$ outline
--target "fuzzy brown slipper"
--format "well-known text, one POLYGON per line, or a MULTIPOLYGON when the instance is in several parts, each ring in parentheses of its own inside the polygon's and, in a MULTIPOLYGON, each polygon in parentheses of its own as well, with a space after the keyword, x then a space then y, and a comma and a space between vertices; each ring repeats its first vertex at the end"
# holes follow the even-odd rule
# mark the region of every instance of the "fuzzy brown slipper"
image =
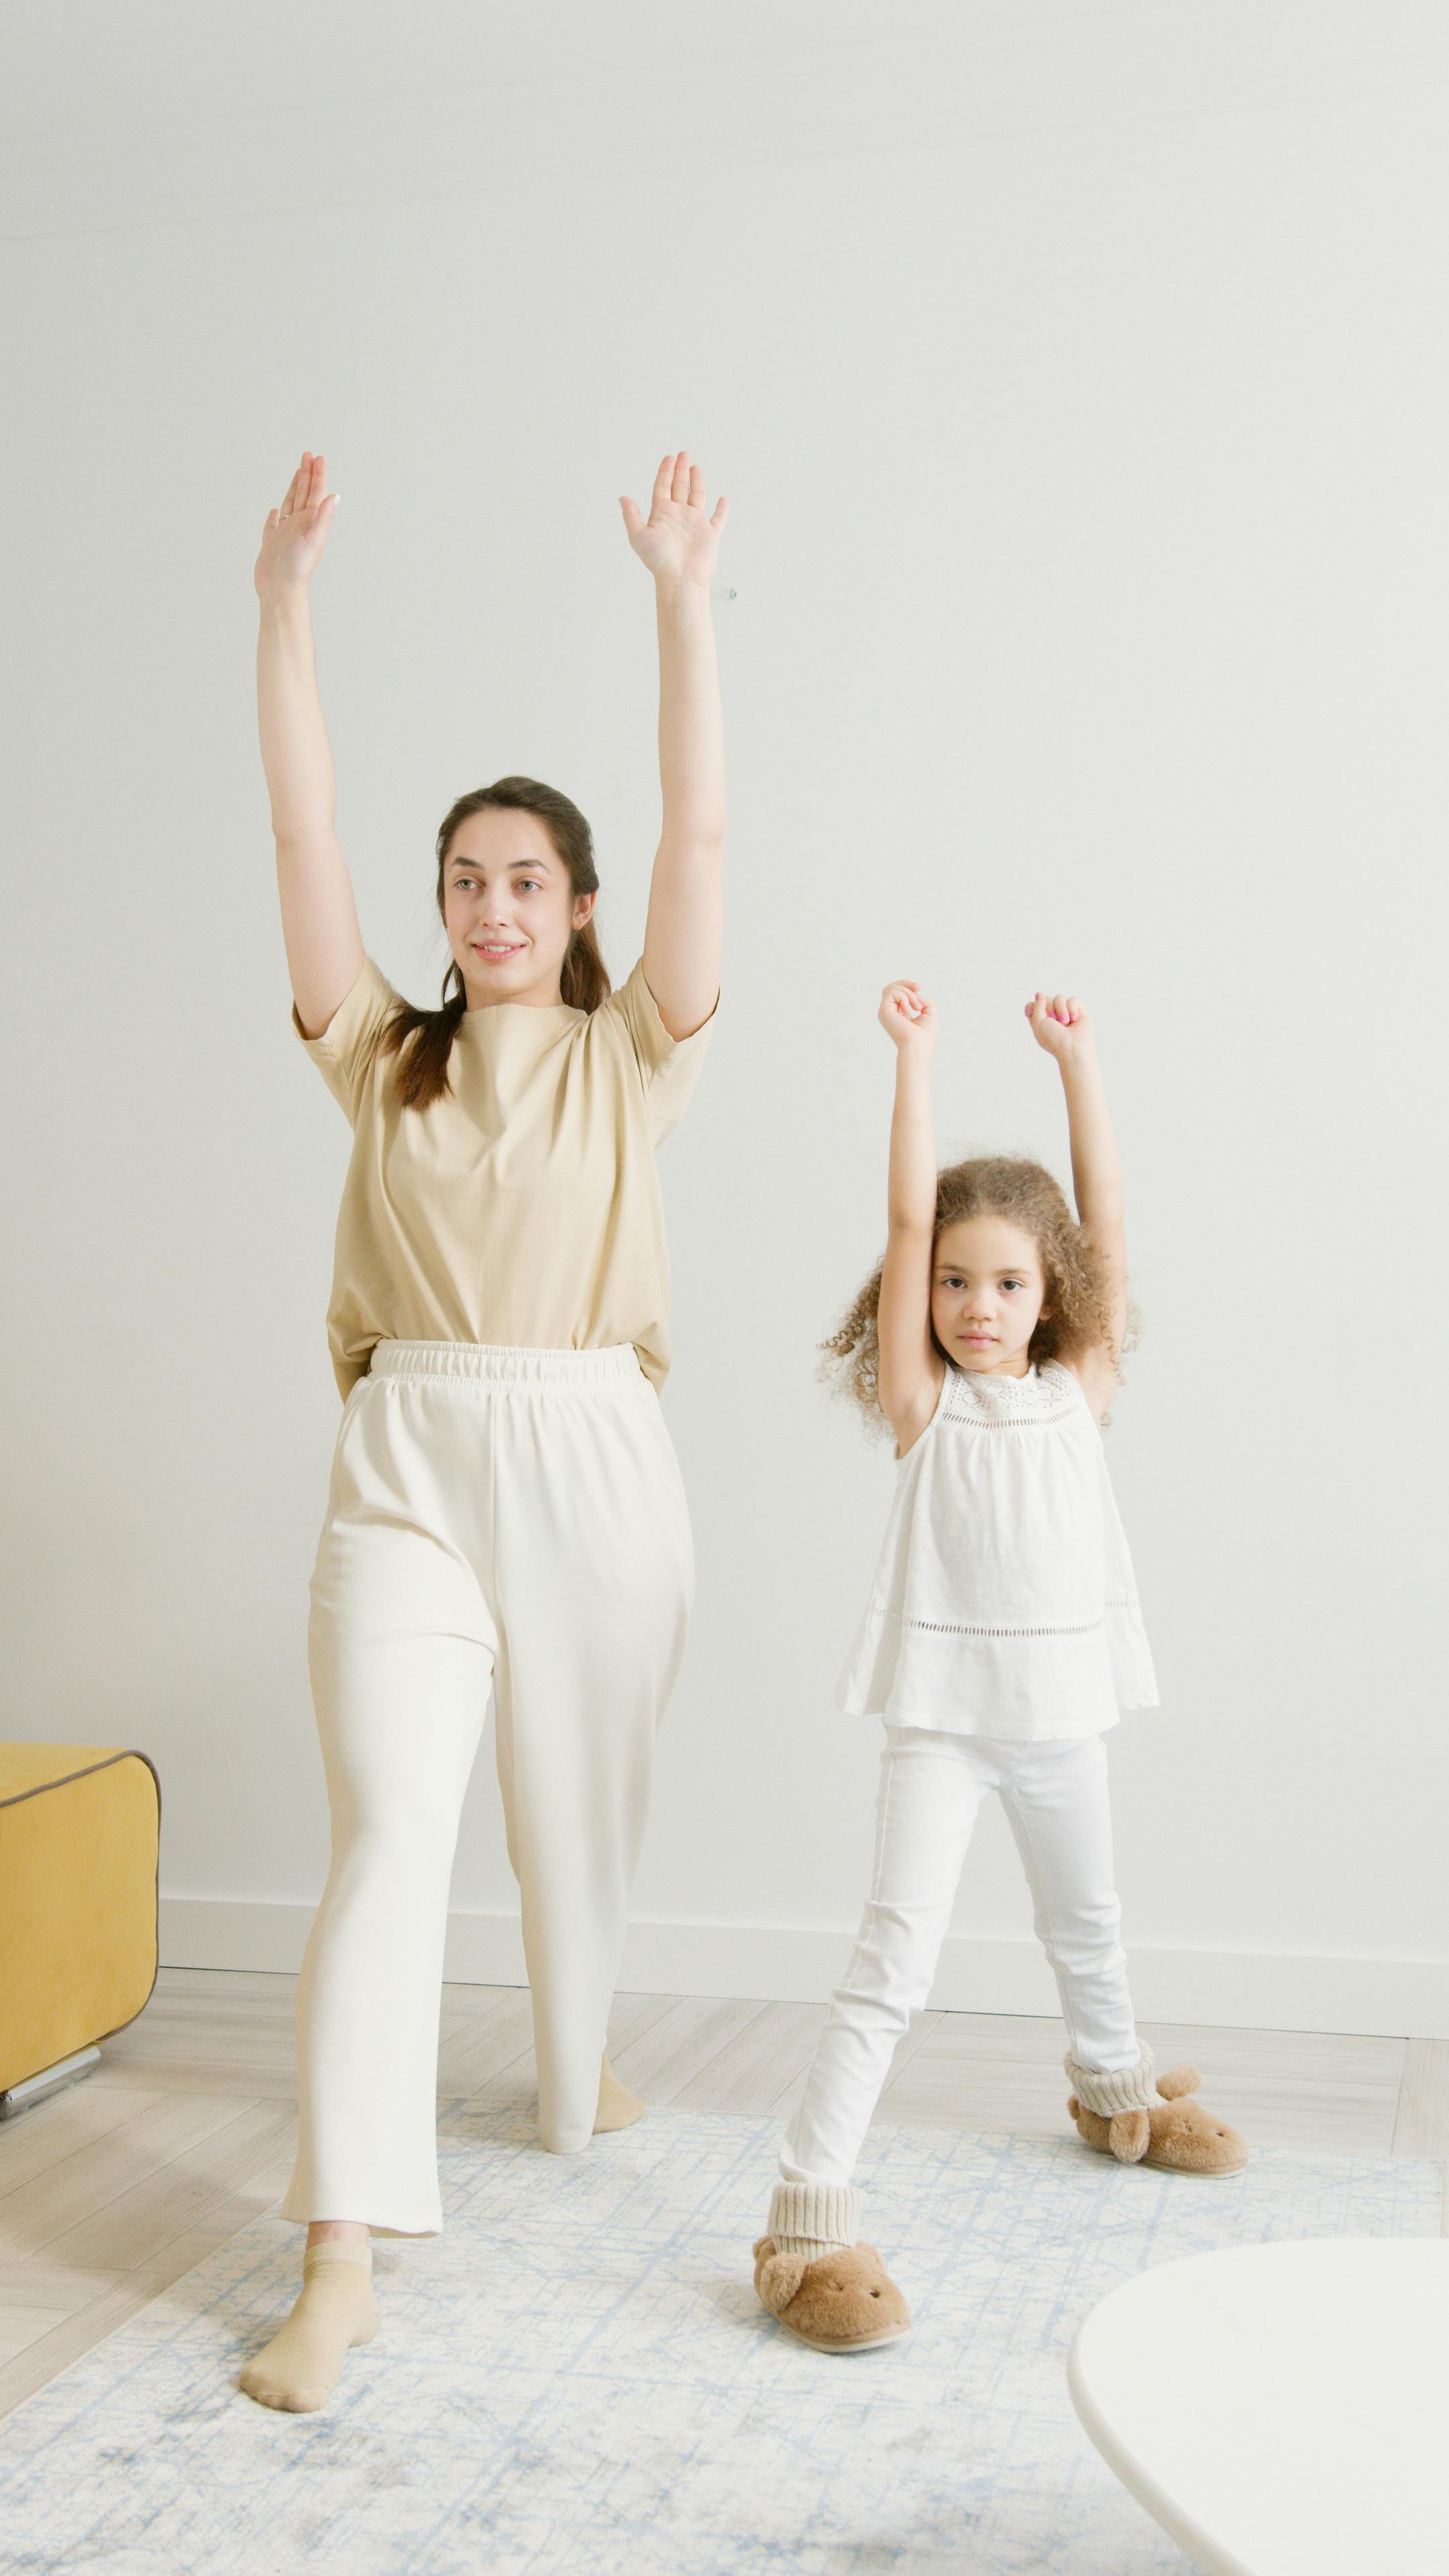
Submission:
POLYGON ((830 2251, 812 2260, 779 2252, 768 2234, 755 2242, 755 2287, 763 2305, 800 2340, 817 2351, 836 2353, 864 2351, 899 2340, 910 2331, 911 2321, 905 2299, 889 2277, 877 2250, 865 2243, 830 2251))
POLYGON ((1248 2149, 1240 2134, 1191 2098, 1202 2079, 1196 2069, 1187 2065, 1157 2077, 1156 2088, 1163 2101, 1152 2109, 1134 2108, 1107 2117, 1090 2110, 1074 2092, 1067 2108, 1084 2143, 1123 2162, 1208 2178, 1221 2178, 1241 2172, 1248 2162, 1248 2149))

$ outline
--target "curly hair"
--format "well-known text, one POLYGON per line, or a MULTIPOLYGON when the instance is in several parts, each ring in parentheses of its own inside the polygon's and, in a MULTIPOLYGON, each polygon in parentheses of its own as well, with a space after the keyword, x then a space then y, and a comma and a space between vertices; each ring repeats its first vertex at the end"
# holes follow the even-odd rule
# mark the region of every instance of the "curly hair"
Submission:
MULTIPOLYGON (((1098 1347, 1112 1348, 1111 1300, 1101 1258, 1083 1232, 1054 1176, 1034 1160, 990 1155, 965 1160, 938 1171, 933 1246, 947 1227, 985 1212, 1002 1216, 1030 1236, 1037 1247, 1046 1285, 1044 1307, 1028 1346, 1029 1361, 1070 1360, 1098 1347)), ((836 1393, 852 1399, 876 1428, 884 1428, 878 1388, 878 1311, 883 1268, 882 1257, 833 1332, 821 1345, 820 1374, 836 1393)), ((1132 1310, 1116 1356, 1136 1340, 1136 1317, 1132 1310)), ((932 1341, 949 1368, 957 1365, 943 1349, 932 1328, 932 1341)))

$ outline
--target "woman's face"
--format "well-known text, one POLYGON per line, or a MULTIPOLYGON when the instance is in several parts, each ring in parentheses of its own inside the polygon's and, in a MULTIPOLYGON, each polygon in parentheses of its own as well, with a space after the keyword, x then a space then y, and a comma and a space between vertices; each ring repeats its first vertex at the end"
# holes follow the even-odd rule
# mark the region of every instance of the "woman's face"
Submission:
POLYGON ((1029 1365, 1028 1346, 1044 1308, 1045 1278, 1034 1238, 997 1213, 985 1211, 942 1229, 935 1246, 931 1303, 932 1323, 941 1345, 959 1367, 979 1372, 1024 1376, 1029 1365))
POLYGON ((560 1000, 560 973, 572 932, 591 917, 595 896, 574 896, 570 874, 540 817, 523 810, 487 808, 466 817, 453 836, 443 874, 443 918, 452 954, 461 972, 469 1009, 501 1002, 556 1003, 560 1000))

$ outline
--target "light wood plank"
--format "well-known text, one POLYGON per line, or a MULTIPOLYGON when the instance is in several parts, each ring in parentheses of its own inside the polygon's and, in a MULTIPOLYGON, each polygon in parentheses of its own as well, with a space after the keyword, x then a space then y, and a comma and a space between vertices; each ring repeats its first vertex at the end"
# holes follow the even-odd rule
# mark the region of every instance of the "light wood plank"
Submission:
POLYGON ((0 2258, 43 2252, 74 2225, 89 2219, 237 2117, 237 2098, 166 2094, 125 2097, 144 2106, 109 2133, 75 2150, 49 2172, 0 2198, 0 2258))
POLYGON ((1163 2024, 1143 2025, 1162 2071, 1186 2061, 1197 2066, 1202 2076, 1201 2099, 1242 2131, 1250 2146, 1307 2153, 1389 2155, 1393 2150, 1393 2133, 1407 2046, 1403 2039, 1369 2036, 1250 2031, 1163 2024))
MULTIPOLYGON (((897 2045, 877 2110, 877 2117, 887 2116, 885 2106, 894 2084, 928 2040, 932 2027, 940 2017, 938 2012, 927 2010, 913 2017, 912 2023, 897 2045)), ((772 2107, 775 2116, 783 2123, 792 2120, 802 2101, 809 2079, 810 2065, 814 2052, 812 2047, 809 2060, 799 2067, 772 2107)))
MULTIPOLYGON (((537 2078, 533 2052, 531 1999, 527 1989, 510 1990, 514 2003, 482 2035, 467 2035, 453 2042, 439 2076, 439 2096, 463 2102, 470 2112, 531 2112, 537 2101, 537 2078)), ((607 2048, 612 2064, 669 2013, 678 1998, 623 1995, 616 1997, 608 2025, 607 2048)))
POLYGON ((470 2045, 506 2028, 530 2027, 531 2001, 528 1988, 479 1988, 466 2005, 455 2005, 440 2023, 440 2065, 453 2055, 466 2052, 470 2045))
POLYGON ((759 2117, 776 2110, 785 2094, 806 2075, 825 2012, 823 2004, 768 2004, 762 2007, 709 2062, 674 2094, 672 2108, 705 2109, 759 2117))
POLYGON ((1392 2148, 1395 2155, 1439 2161, 1449 2158, 1449 2040, 1413 2040, 1408 2041, 1392 2148))
POLYGON ((517 1996, 526 1991, 526 1987, 509 1985, 469 1985, 450 1980, 442 1986, 440 2025, 444 2031, 451 2032, 484 2015, 499 2001, 517 1996))
POLYGON ((439 2046, 438 2094, 444 2099, 473 2099, 479 2090, 524 2061, 532 2069, 532 2017, 529 1990, 506 1990, 474 2019, 463 2023, 439 2046))
MULTIPOLYGON (((1242 2130, 1250 2146, 1327 2153, 1390 2154, 1405 2048, 1400 2040, 1232 2030, 1145 2023, 1141 2028, 1161 2070, 1189 2061, 1201 2070, 1203 2101, 1242 2130)), ((1053 2020, 945 2013, 882 2101, 878 2117, 901 2123, 1058 2135, 1068 2130, 1062 2027, 1053 2020)))
POLYGON ((882 2095, 882 2099, 886 2098, 894 2084, 929 2038, 941 2015, 937 2010, 926 2010, 913 2015, 911 2025, 898 2043, 882 2095))
POLYGON ((295 2011, 242 2002, 204 2002, 189 1999, 161 1999, 135 2022, 105 2043, 105 2058, 114 2066, 153 2056, 160 2060, 174 2058, 198 2045, 224 2046, 229 2053, 251 2050, 260 2056, 273 2047, 295 2044, 295 2011))
POLYGON ((50 2260, 84 2267, 108 2264, 127 2272, 146 2262, 157 2249, 198 2222, 218 2200, 231 2197, 263 2165, 269 2167, 291 2150, 296 2134, 293 2114, 267 2101, 241 2107, 228 2102, 229 2119, 109 2202, 48 2242, 50 2260))
POLYGON ((193 2062, 165 2064, 148 2058, 126 2067, 120 2077, 100 2067, 93 2079, 100 2091, 127 2090, 143 2084, 150 2090, 178 2095, 202 2094, 214 2097, 225 2093, 236 2099, 269 2098, 280 2107, 295 2106, 297 2095, 295 2051, 289 2070, 277 2064, 235 2062, 218 2053, 197 2057, 193 2062))
POLYGON ((606 2049, 612 2064, 617 2053, 627 2048, 667 2015, 681 1999, 677 1996, 620 1992, 615 1995, 610 2012, 607 2031, 606 2049))
POLYGON ((147 2012, 155 2010, 158 2002, 173 1996, 199 1998, 215 2003, 258 2003, 264 2006, 284 1997, 290 2005, 298 1981, 294 1973, 197 1968, 161 1967, 147 2012))
POLYGON ((65 2308, 49 2310, 32 2306, 10 2304, 0 2298, 0 2364, 11 2361, 33 2345, 47 2332, 65 2324, 72 2310, 65 2308))
POLYGON ((0 2419, 123 2324, 269 2207, 273 2194, 254 2207, 244 2196, 221 2203, 206 2221, 156 2249, 146 2262, 119 2279, 99 2297, 61 2321, 0 2366, 0 2419))
POLYGON ((0 2264, 0 2303, 11 2308, 52 2309, 57 2315, 69 2313, 105 2292, 121 2277, 121 2267, 114 2265, 84 2268, 42 2256, 28 2259, 12 2256, 0 2264))
MULTIPOLYGON (((157 2238, 140 2264, 107 2272, 88 2271, 43 2258, 27 2267, 9 2267, 1 2278, 0 2300, 13 2315, 26 2306, 35 2318, 35 2332, 0 2362, 0 2415, 18 2404, 254 2220, 273 2208, 285 2189, 293 2154, 292 2124, 269 2104, 251 2106, 264 2116, 249 2138, 231 2137, 228 2153, 215 2157, 208 2180, 219 2189, 191 2224, 154 2231, 157 2238), (42 2304, 47 2295, 56 2305, 49 2323, 42 2304), (58 2302, 58 2286, 68 2283, 73 2294, 58 2302)), ((172 2202, 172 2218, 186 2215, 186 2200, 172 2202)), ((299 2256, 304 2231, 297 2229, 299 2256)))
POLYGON ((721 2052, 765 2007, 756 2003, 736 2003, 704 1998, 679 1998, 668 2011, 628 2045, 611 2054, 611 2064, 623 2083, 649 2106, 673 2105, 684 2087, 702 2075, 721 2052))
POLYGON ((976 2130, 1054 2134, 1065 2126, 1067 2087, 1062 2070, 1062 2036, 1056 2024, 1014 2018, 942 2013, 893 2077, 876 2114, 881 2122, 976 2130))
POLYGON ((103 2089, 145 2083, 158 2089, 207 2092, 244 2091, 248 2098, 296 2099, 295 1978, 242 1976, 230 1992, 223 1972, 164 1970, 151 2000, 139 2019, 104 2045, 101 2065, 89 2081, 103 2089))
MULTIPOLYGON (((138 2099, 134 2086, 123 2092, 108 2092, 99 2087, 96 2074, 0 2124, 0 2199, 48 2173, 66 2157, 134 2116, 138 2099)), ((149 2102, 157 2097, 147 2090, 139 2098, 149 2102)))

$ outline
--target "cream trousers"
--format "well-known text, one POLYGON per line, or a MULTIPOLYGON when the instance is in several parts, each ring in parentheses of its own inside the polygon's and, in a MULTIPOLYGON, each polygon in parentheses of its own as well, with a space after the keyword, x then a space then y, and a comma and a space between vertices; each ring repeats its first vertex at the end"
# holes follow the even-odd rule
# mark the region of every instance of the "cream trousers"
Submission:
POLYGON ((299 1983, 300 2143, 283 2216, 359 2220, 385 2233, 428 2234, 441 2228, 434 2119, 440 1996, 450 1876, 461 1806, 492 1686, 500 1785, 532 1996, 541 2140, 557 2153, 581 2149, 592 2134, 607 2021, 647 1809, 655 1733, 681 1662, 695 1571, 684 1488, 656 1392, 629 1345, 582 1351, 383 1341, 346 1401, 311 1588, 309 1660, 331 1812, 332 1859, 299 1983))
POLYGON ((833 1994, 801 2103, 781 2151, 780 2172, 787 2181, 848 2184, 899 2039, 927 1999, 976 1818, 989 1791, 999 1791, 1033 1892, 1036 1932, 1055 1974, 1072 2057, 1084 2068, 1109 2075, 1138 2067, 1141 2054, 1130 2000, 1114 1883, 1106 1749, 1100 1736, 1019 1743, 903 1726, 888 1729, 880 1783, 873 1879, 859 1938, 842 1984, 833 1994))

